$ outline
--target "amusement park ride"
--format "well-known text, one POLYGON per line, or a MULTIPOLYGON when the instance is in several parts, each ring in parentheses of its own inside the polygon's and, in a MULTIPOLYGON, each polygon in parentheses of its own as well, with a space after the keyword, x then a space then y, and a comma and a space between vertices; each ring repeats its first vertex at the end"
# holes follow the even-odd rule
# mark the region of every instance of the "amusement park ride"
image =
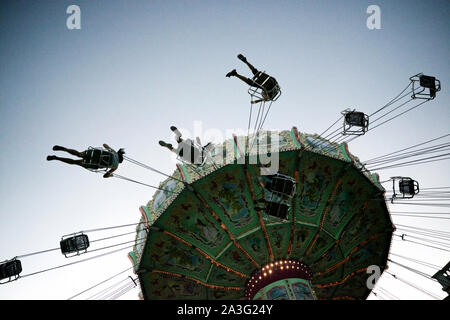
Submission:
MULTIPOLYGON (((369 119, 372 115, 353 109, 342 110, 343 125, 332 137, 298 132, 296 127, 280 132, 263 131, 262 127, 272 104, 281 96, 281 90, 276 80, 263 72, 255 73, 249 91, 252 106, 259 103, 258 115, 254 125, 254 132, 244 137, 236 137, 209 148, 201 163, 191 163, 182 156, 173 173, 158 186, 152 200, 139 208, 142 216, 136 230, 136 243, 129 257, 139 281, 142 299, 285 299, 300 300, 323 299, 366 299, 371 292, 366 283, 368 266, 378 265, 383 273, 386 268, 394 229, 386 202, 413 198, 419 194, 419 183, 411 177, 391 177, 393 192, 389 200, 376 172, 372 174, 357 157, 349 152, 346 138, 362 136, 370 130, 369 119), (278 154, 279 170, 270 174, 263 174, 264 165, 250 161, 273 152, 278 154), (338 140, 331 141, 338 134, 338 140)), ((432 100, 441 89, 439 79, 421 74, 410 77, 411 99, 432 100)), ((87 235, 80 232, 62 237, 60 247, 62 254, 68 258, 88 252, 90 243, 87 235)), ((3 283, 19 279, 22 268, 21 261, 17 257, 0 263, 0 278, 3 283)), ((449 292, 449 263, 433 277, 449 292)), ((193 149, 201 148, 198 140, 193 149)))

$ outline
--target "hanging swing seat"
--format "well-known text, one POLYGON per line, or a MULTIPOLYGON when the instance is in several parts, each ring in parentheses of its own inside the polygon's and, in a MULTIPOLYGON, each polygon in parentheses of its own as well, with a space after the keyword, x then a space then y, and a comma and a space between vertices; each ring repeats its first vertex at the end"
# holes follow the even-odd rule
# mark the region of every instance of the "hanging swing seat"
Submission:
POLYGON ((422 99, 431 100, 435 98, 437 91, 438 93, 441 89, 440 81, 434 77, 425 75, 422 73, 418 73, 420 74, 415 75, 410 78, 412 85, 412 99, 422 99))
POLYGON ((10 260, 5 261, 0 264, 0 284, 2 284, 10 282, 18 279, 19 278, 19 274, 22 272, 22 268, 21 261, 15 258, 10 260), (2 281, 6 279, 8 280, 4 281, 2 281))
POLYGON ((267 181, 265 187, 270 193, 279 197, 282 199, 291 199, 295 193, 296 187, 296 180, 291 177, 277 173, 277 174, 266 176, 267 181))
POLYGON ((368 131, 369 121, 369 116, 361 112, 354 110, 346 109, 340 113, 343 114, 344 118, 343 130, 342 135, 364 135, 368 131))
POLYGON ((264 197, 258 201, 264 205, 263 209, 267 215, 280 219, 284 221, 288 218, 288 215, 291 201, 295 194, 296 188, 296 183, 295 179, 289 176, 277 173, 273 175, 262 176, 262 185, 264 189, 264 197))
POLYGON ((392 204, 394 199, 412 199, 415 195, 419 193, 419 183, 416 181, 408 177, 391 177, 391 178, 393 182, 393 193, 391 201, 392 204), (396 188, 396 182, 398 182, 398 188, 396 188))
MULTIPOLYGON (((444 267, 433 275, 432 278, 437 280, 442 287, 442 290, 445 291, 450 294, 450 262, 448 262, 444 267)), ((449 297, 445 298, 448 299, 449 297)))
POLYGON ((63 236, 60 242, 60 246, 62 254, 67 258, 79 255, 87 252, 87 249, 90 245, 89 241, 88 236, 80 232, 69 235, 63 236))

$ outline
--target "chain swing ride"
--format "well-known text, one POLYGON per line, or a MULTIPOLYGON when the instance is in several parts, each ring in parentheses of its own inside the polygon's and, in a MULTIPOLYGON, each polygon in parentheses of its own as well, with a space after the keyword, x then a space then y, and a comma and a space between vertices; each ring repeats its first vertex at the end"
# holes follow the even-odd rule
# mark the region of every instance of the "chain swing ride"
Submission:
MULTIPOLYGON (((286 299, 299 300, 322 299, 365 299, 372 293, 379 298, 395 298, 394 294, 376 286, 376 291, 366 287, 367 268, 375 264, 399 281, 405 280, 387 271, 388 263, 393 263, 416 273, 421 271, 395 261, 395 256, 413 263, 426 263, 390 252, 391 242, 395 235, 405 241, 450 251, 450 232, 394 224, 390 217, 396 214, 386 204, 401 205, 413 200, 449 200, 447 187, 419 188, 419 182, 410 177, 396 176, 381 182, 376 171, 449 159, 450 142, 423 147, 438 140, 447 138, 450 134, 362 162, 348 151, 348 143, 435 98, 441 87, 439 79, 420 73, 411 77, 408 86, 386 104, 370 114, 351 108, 342 111, 340 118, 319 135, 302 133, 295 127, 275 134, 262 129, 272 105, 281 95, 281 89, 275 78, 255 69, 242 54, 239 59, 248 65, 254 74, 252 79, 242 77, 234 70, 226 76, 238 76, 249 85, 250 105, 247 136, 240 140, 236 137, 205 149, 199 140, 191 141, 193 149, 201 151, 201 160, 193 164, 191 156, 177 155, 180 162, 170 175, 129 157, 123 157, 128 162, 167 177, 158 187, 114 173, 112 177, 157 189, 151 201, 140 207, 141 219, 138 223, 81 231, 61 237, 59 247, 18 256, 0 263, 0 283, 4 284, 26 277, 88 260, 86 259, 23 275, 21 258, 58 250, 68 259, 95 251, 122 246, 118 249, 90 258, 97 258, 132 247, 129 257, 133 266, 69 298, 79 296, 132 269, 136 273, 88 298, 116 299, 139 285, 142 299, 286 299), (92 250, 90 244, 108 239, 89 240, 88 234, 102 230, 136 226, 135 240, 92 250), (266 153, 278 153, 279 171, 262 175, 264 165, 250 162, 251 157, 260 156, 261 134, 273 137, 266 145, 266 153), (401 162, 405 159, 431 154, 434 156, 401 162), (251 123, 254 105, 258 107, 256 119, 251 123), (386 183, 392 184, 392 195, 387 193, 386 183), (391 114, 401 108, 408 108, 396 114, 391 114), (409 94, 411 99, 402 102, 409 94)), ((103 173, 111 162, 110 149, 90 148, 89 170, 103 173)), ((441 284, 444 291, 449 292, 449 263, 443 267, 427 265, 438 271, 433 275, 420 274, 441 284)), ((119 237, 128 234, 124 233, 107 238, 119 237)))

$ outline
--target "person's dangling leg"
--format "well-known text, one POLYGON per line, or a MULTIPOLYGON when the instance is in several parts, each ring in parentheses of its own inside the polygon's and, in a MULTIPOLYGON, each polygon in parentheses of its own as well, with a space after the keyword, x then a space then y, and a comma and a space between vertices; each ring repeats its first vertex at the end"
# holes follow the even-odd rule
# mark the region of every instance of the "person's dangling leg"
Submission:
POLYGON ((178 156, 182 157, 183 155, 183 149, 179 150, 180 148, 178 147, 177 149, 173 148, 173 145, 165 142, 163 141, 159 141, 159 144, 164 147, 168 148, 171 152, 173 152, 178 156))
POLYGON ((237 76, 237 74, 236 69, 233 69, 233 70, 227 73, 226 76, 226 77, 237 76))
POLYGON ((246 64, 250 69, 252 71, 253 75, 255 75, 260 71, 258 70, 252 65, 247 61, 246 57, 245 57, 241 54, 239 54, 238 56, 238 60, 239 59, 245 63, 246 63, 246 64))
POLYGON ((233 70, 226 75, 227 77, 234 76, 238 78, 242 81, 249 85, 250 86, 256 87, 260 88, 260 87, 256 82, 249 78, 243 76, 237 73, 236 70, 233 70))
POLYGON ((76 160, 68 158, 63 158, 52 155, 47 157, 47 161, 56 160, 72 165, 77 165, 82 166, 83 162, 83 160, 76 160))
POLYGON ((181 133, 175 126, 171 126, 170 128, 175 134, 175 140, 179 143, 183 141, 183 139, 181 139, 182 134, 181 133))
POLYGON ((72 149, 68 149, 64 147, 56 145, 53 148, 54 151, 63 151, 67 152, 72 155, 77 156, 81 158, 83 158, 84 154, 84 152, 80 152, 76 150, 72 149))
POLYGON ((175 150, 174 149, 172 145, 172 144, 167 143, 163 141, 159 141, 159 144, 162 146, 167 148, 171 151, 175 150))

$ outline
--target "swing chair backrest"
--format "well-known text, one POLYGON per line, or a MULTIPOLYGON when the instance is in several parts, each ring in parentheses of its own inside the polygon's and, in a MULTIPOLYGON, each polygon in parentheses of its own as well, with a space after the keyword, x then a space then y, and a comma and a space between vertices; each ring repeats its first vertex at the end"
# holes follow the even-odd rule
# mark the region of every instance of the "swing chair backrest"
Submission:
POLYGON ((435 90, 436 88, 436 78, 432 76, 429 76, 423 75, 419 77, 419 80, 420 86, 431 89, 435 90))
POLYGON ((411 195, 415 195, 417 192, 417 187, 416 189, 417 183, 417 182, 411 179, 403 179, 399 181, 399 189, 401 193, 411 195))
POLYGON ((364 127, 365 125, 365 114, 362 112, 352 111, 354 112, 350 112, 345 115, 345 119, 348 125, 357 126, 364 127))
POLYGON ((83 164, 87 166, 89 170, 97 171, 98 170, 105 170, 111 167, 113 162, 113 155, 110 151, 98 148, 88 147, 90 148, 86 151, 86 155, 83 164))

